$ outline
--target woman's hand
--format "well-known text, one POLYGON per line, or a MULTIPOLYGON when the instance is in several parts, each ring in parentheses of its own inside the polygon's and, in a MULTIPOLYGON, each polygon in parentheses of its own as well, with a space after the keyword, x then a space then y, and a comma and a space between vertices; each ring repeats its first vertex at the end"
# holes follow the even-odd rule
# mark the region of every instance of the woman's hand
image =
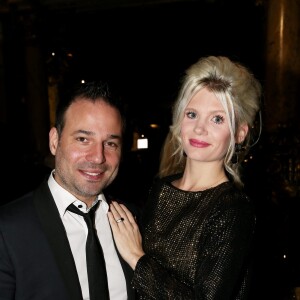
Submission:
POLYGON ((131 212, 122 204, 113 201, 110 205, 110 210, 108 214, 109 221, 111 226, 115 242, 119 252, 124 260, 130 265, 133 270, 135 269, 138 260, 145 254, 142 247, 142 238, 137 224, 131 212))

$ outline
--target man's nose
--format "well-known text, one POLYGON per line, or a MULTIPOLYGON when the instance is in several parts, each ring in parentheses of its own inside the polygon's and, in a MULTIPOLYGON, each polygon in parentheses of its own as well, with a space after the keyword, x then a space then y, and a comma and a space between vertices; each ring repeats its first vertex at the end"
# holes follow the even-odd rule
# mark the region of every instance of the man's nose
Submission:
POLYGON ((88 152, 86 156, 86 160, 90 162, 92 162, 100 164, 104 162, 105 162, 104 145, 99 143, 100 144, 96 144, 92 145, 88 152))

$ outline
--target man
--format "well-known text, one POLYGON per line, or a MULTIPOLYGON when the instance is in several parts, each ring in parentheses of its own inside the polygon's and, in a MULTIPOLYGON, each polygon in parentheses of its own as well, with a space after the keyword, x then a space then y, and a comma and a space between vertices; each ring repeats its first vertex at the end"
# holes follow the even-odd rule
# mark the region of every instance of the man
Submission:
MULTIPOLYGON (((57 111, 55 127, 51 128, 49 135, 50 150, 55 158, 55 166, 48 179, 36 190, 0 208, 0 299, 39 300, 63 300, 116 299, 134 299, 134 292, 130 285, 132 271, 119 255, 116 249, 107 217, 108 205, 103 190, 110 185, 117 175, 121 158, 122 140, 125 124, 121 108, 109 90, 107 84, 100 82, 92 82, 81 85, 60 101, 57 111), (86 245, 89 234, 84 217, 92 209, 96 208, 95 219, 95 226, 104 256, 109 296, 97 295, 91 297, 91 289, 99 284, 91 284, 86 255, 87 250, 86 245), (68 210, 73 203, 83 216, 68 210)), ((100 268, 95 266, 96 271, 100 268)))

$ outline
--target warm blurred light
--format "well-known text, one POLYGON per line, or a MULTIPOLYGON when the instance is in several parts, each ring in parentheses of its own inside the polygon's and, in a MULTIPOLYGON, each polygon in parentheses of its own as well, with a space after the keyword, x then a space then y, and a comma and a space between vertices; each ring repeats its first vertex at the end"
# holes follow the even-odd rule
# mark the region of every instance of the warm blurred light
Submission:
POLYGON ((69 57, 73 57, 73 54, 72 53, 68 53, 67 56, 69 57))
POLYGON ((146 138, 139 138, 137 141, 137 148, 140 149, 147 149, 148 147, 148 139, 146 138))
POLYGON ((284 253, 283 258, 286 259, 286 255, 284 253))
POLYGON ((82 84, 86 82, 85 81, 83 78, 81 81, 82 84))
POLYGON ((55 52, 52 52, 51 55, 54 56, 55 56, 55 52))
POLYGON ((159 128, 159 125, 154 123, 153 123, 149 125, 151 126, 149 127, 154 128, 159 128))

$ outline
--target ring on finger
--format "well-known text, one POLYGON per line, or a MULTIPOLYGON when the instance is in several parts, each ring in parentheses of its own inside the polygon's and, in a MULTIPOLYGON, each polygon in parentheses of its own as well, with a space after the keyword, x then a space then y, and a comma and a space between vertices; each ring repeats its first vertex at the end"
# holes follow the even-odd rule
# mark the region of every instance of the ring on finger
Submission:
POLYGON ((124 221, 124 218, 120 217, 122 218, 117 219, 116 222, 119 223, 124 221))

